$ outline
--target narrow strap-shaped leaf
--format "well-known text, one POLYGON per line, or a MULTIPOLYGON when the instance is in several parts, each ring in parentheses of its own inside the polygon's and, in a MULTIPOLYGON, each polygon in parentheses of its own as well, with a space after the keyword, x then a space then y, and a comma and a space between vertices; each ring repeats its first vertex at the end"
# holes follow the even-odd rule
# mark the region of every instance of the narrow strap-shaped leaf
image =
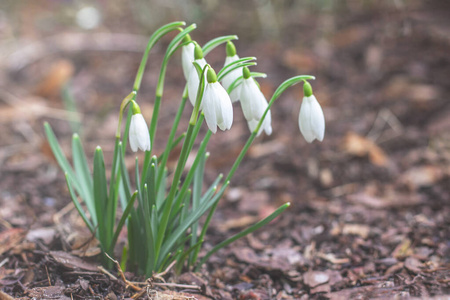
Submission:
MULTIPOLYGON (((181 273, 184 262, 186 260, 187 256, 192 254, 193 250, 194 250, 198 247, 204 242, 202 241, 198 241, 197 243, 193 245, 186 251, 184 251, 178 259, 175 267, 176 273, 179 274, 181 273)), ((191 239, 192 241, 192 238, 191 239)))
MULTIPOLYGON (((199 166, 196 171, 193 184, 192 205, 192 211, 196 211, 200 203, 201 193, 203 188, 204 170, 206 159, 209 155, 204 152, 200 161, 199 166)), ((191 230, 193 234, 190 243, 191 247, 197 243, 198 220, 192 223, 191 230)), ((193 253, 189 257, 189 265, 192 265, 193 253)))
POLYGON ((128 202, 127 206, 124 211, 120 219, 113 236, 111 243, 109 247, 109 252, 112 253, 113 251, 119 235, 132 209, 137 195, 137 191, 135 191, 132 196, 130 200, 128 202))
POLYGON ((83 199, 84 197, 83 191, 80 189, 80 185, 76 176, 70 164, 63 153, 63 152, 50 125, 45 121, 44 126, 45 132, 50 146, 55 157, 58 163, 61 168, 67 175, 71 181, 74 187, 81 196, 83 199))
POLYGON ((77 178, 80 184, 80 188, 83 192, 84 201, 91 215, 93 222, 94 226, 97 226, 97 216, 95 212, 95 205, 93 195, 93 188, 92 177, 88 166, 86 157, 81 143, 78 134, 74 134, 72 140, 72 149, 73 163, 77 178))
MULTIPOLYGON (((197 211, 191 213, 176 229, 167 239, 163 246, 161 248, 161 254, 168 253, 172 248, 177 241, 187 229, 191 226, 193 222, 197 220, 215 203, 219 200, 226 188, 229 184, 229 181, 222 186, 219 192, 207 201, 205 200, 202 204, 197 211)), ((213 189, 213 193, 214 191, 217 189, 213 189)))
POLYGON ((95 228, 91 223, 87 217, 83 209, 78 201, 77 197, 70 182, 70 180, 66 172, 65 174, 66 182, 68 187, 71 198, 78 212, 82 218, 85 223, 88 227, 92 234, 96 233, 95 232, 95 228))
POLYGON ((257 230, 270 222, 274 219, 290 206, 290 203, 285 203, 277 209, 277 210, 267 217, 246 229, 224 241, 218 244, 205 255, 197 266, 196 271, 200 268, 209 257, 221 248, 225 247, 236 240, 244 236, 257 230))
MULTIPOLYGON (((127 169, 125 164, 123 155, 119 155, 120 170, 121 172, 123 191, 125 195, 125 199, 127 199, 127 200, 131 198, 131 186, 129 177, 127 169)), ((123 208, 124 210, 127 205, 121 207, 123 208)), ((120 148, 122 147, 120 146, 119 146, 120 148)))
POLYGON ((108 218, 107 207, 108 202, 107 189, 107 184, 105 171, 105 167, 102 149, 97 145, 94 156, 94 161, 93 178, 94 188, 95 210, 97 216, 99 236, 99 240, 103 249, 103 250, 107 251, 106 247, 109 246, 108 237, 109 226, 112 226, 111 222, 108 218))

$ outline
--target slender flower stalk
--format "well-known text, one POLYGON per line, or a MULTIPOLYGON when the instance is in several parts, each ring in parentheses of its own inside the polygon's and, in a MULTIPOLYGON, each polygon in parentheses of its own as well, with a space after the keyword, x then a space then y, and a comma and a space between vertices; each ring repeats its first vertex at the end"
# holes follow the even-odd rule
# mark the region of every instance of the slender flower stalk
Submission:
MULTIPOLYGON (((230 64, 240 59, 239 58, 239 57, 236 53, 236 49, 234 44, 230 41, 228 41, 226 47, 226 55, 224 66, 225 67, 230 64)), ((223 87, 227 90, 236 79, 242 75, 242 68, 238 68, 234 70, 233 70, 222 79, 222 83, 223 87)), ((232 102, 235 102, 239 100, 241 86, 240 85, 233 89, 233 90, 230 94, 230 98, 232 102)))
MULTIPOLYGON (((244 66, 243 71, 243 79, 242 86, 240 92, 240 99, 241 105, 243 112, 248 124, 250 131, 253 132, 256 128, 265 111, 268 106, 267 100, 259 88, 255 81, 251 76, 248 68, 244 66)), ((257 136, 264 130, 269 136, 272 132, 271 121, 271 114, 269 110, 264 120, 262 125, 258 131, 257 136)))
POLYGON ((191 64, 190 70, 189 70, 187 82, 188 92, 189 99, 192 105, 195 106, 195 102, 197 97, 198 87, 200 83, 199 75, 197 71, 197 70, 193 64, 193 62, 197 63, 200 67, 202 70, 207 63, 205 59, 203 57, 203 52, 201 48, 197 43, 195 46, 194 53, 194 57, 195 59, 191 64))
POLYGON ((138 148, 143 151, 150 151, 151 147, 150 137, 147 125, 138 105, 135 101, 131 101, 132 107, 132 112, 133 114, 131 120, 129 132, 129 140, 130 146, 133 152, 137 152, 138 148))
POLYGON ((202 103, 203 111, 207 125, 211 132, 216 133, 218 127, 222 130, 230 130, 233 120, 233 110, 230 98, 223 86, 217 81, 217 77, 215 72, 212 68, 208 68, 207 75, 207 82, 204 93, 202 103))
POLYGON ((304 97, 302 102, 298 121, 300 130, 306 141, 309 143, 313 142, 316 138, 319 142, 323 140, 325 131, 325 122, 324 115, 322 109, 320 105, 313 94, 311 85, 305 80, 304 87, 304 97))

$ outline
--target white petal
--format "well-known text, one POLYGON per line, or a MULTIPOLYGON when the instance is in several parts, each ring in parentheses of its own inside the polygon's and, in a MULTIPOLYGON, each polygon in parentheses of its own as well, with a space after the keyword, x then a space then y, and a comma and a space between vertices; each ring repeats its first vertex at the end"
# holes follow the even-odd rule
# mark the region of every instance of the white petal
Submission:
POLYGON ((207 125, 211 132, 216 133, 217 131, 217 122, 216 111, 215 107, 216 97, 214 93, 214 89, 211 84, 208 83, 205 88, 204 96, 202 100, 203 105, 202 106, 202 110, 204 114, 207 125))
POLYGON ((136 134, 136 125, 134 121, 133 123, 133 116, 130 124, 129 135, 129 140, 130 148, 131 148, 133 152, 137 152, 138 148, 138 144, 136 134))
POLYGON ((323 141, 325 130, 325 121, 323 112, 321 107, 314 95, 312 95, 308 98, 311 98, 311 129, 313 133, 317 140, 322 141, 323 141))
POLYGON ((247 121, 259 119, 258 115, 255 113, 256 107, 259 103, 258 99, 255 99, 255 96, 259 94, 259 90, 256 84, 251 77, 247 79, 244 79, 242 85, 240 93, 240 100, 242 109, 245 117, 247 121))
POLYGON ((299 117, 299 127, 302 134, 307 142, 310 143, 315 140, 315 136, 311 128, 311 101, 308 97, 304 97, 301 105, 299 117))
POLYGON ((202 108, 208 128, 215 134, 217 130, 217 125, 222 130, 230 129, 232 124, 233 118, 233 113, 231 101, 228 95, 225 90, 220 83, 216 82, 214 83, 208 83, 205 89, 202 108))
MULTIPOLYGON (((188 93, 189 99, 192 105, 195 106, 196 97, 197 97, 198 88, 200 83, 199 76, 196 69, 194 65, 192 65, 192 67, 189 73, 188 78, 188 85, 187 83, 188 89, 188 93)), ((205 59, 199 59, 201 60, 196 60, 196 61, 203 69, 206 64, 206 63, 205 59)), ((205 73, 205 81, 206 79, 206 71, 205 73)))
MULTIPOLYGON (((242 75, 242 68, 238 68, 227 74, 222 80, 223 87, 224 87, 227 91, 230 86, 238 77, 242 75)), ((230 94, 230 98, 232 102, 235 102, 239 100, 241 86, 240 85, 236 87, 235 87, 231 93, 230 94)), ((239 59, 239 55, 236 55, 231 57, 227 56, 225 60, 224 67, 233 62, 239 59)))
POLYGON ((271 114, 270 110, 269 110, 265 118, 264 122, 262 126, 263 127, 265 132, 267 135, 271 135, 272 131, 271 122, 271 114))
POLYGON ((144 151, 148 151, 151 149, 151 145, 149 133, 147 125, 144 118, 143 118, 142 114, 136 114, 132 116, 130 125, 129 134, 129 138, 130 146, 133 152, 137 152, 138 148, 144 151))
POLYGON ((184 76, 186 80, 188 79, 191 68, 195 66, 191 65, 195 58, 194 57, 194 50, 195 48, 194 43, 190 43, 182 47, 182 67, 184 76))
POLYGON ((216 95, 217 95, 218 101, 216 105, 216 112, 218 125, 221 130, 226 130, 231 128, 233 120, 233 110, 231 101, 230 97, 226 91, 221 84, 217 82, 213 83, 216 95))

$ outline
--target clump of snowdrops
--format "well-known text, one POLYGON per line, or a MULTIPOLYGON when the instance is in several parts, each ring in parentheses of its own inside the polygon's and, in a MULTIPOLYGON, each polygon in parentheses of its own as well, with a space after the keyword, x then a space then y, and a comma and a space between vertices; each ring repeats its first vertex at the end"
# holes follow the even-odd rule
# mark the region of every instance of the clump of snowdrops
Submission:
POLYGON ((99 242, 103 254, 102 258, 105 265, 111 268, 112 262, 106 256, 113 256, 118 237, 123 227, 127 227, 128 244, 122 249, 121 267, 149 276, 164 269, 174 263, 178 272, 184 268, 198 270, 211 255, 221 248, 269 223, 289 207, 289 203, 282 205, 269 216, 217 245, 199 259, 199 253, 205 240, 206 233, 219 201, 230 183, 232 177, 255 138, 263 132, 268 135, 272 133, 270 109, 275 101, 289 87, 298 83, 304 83, 304 96, 299 116, 300 131, 308 142, 323 139, 325 126, 322 110, 314 96, 309 82, 315 77, 307 75, 295 76, 283 82, 268 101, 261 91, 255 78, 267 76, 262 73, 252 72, 248 69, 255 64, 256 57, 239 58, 232 42, 237 36, 223 36, 212 40, 201 47, 188 34, 196 28, 195 24, 185 27, 185 22, 174 22, 161 27, 151 36, 141 62, 131 93, 125 97, 120 106, 113 159, 108 182, 101 146, 95 148, 92 172, 88 164, 79 136, 74 133, 72 141, 72 166, 64 155, 49 124, 45 123, 45 131, 53 152, 65 175, 69 192, 76 208, 89 229, 99 242), (251 133, 246 143, 225 177, 220 173, 210 186, 204 186, 204 171, 208 156, 207 145, 213 134, 227 134, 217 132, 217 128, 223 131, 232 129, 233 119, 233 105, 239 102, 251 133), (182 59, 182 69, 187 82, 163 152, 157 156, 152 151, 163 94, 168 61, 180 50, 182 59), (179 31, 168 45, 161 67, 155 95, 153 115, 149 127, 140 110, 138 101, 148 101, 137 97, 150 51, 157 41, 171 31, 179 31), (223 68, 218 73, 204 60, 208 53, 217 47, 225 44, 227 54, 223 68), (132 151, 145 151, 145 158, 142 164, 136 156, 134 173, 129 174, 125 165, 127 140, 132 151), (176 136, 183 110, 189 110, 191 114, 188 127, 183 134, 176 136), (167 164, 169 154, 178 145, 182 146, 175 169, 169 171, 167 164), (185 172, 187 159, 196 147, 196 155, 191 167, 185 172), (203 137, 199 133, 205 122, 209 130, 203 137), (196 139, 201 139, 200 145, 194 147, 196 139), (199 224, 199 219, 205 215, 204 221, 199 224), (122 132, 122 120, 126 126, 122 132))

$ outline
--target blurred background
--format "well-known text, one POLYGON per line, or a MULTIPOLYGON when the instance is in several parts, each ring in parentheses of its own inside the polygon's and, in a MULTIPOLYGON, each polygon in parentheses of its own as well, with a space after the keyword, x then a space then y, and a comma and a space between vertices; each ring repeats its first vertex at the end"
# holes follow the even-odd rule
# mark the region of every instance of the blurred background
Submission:
MULTIPOLYGON (((281 203, 292 201, 292 209, 277 224, 276 229, 257 236, 265 244, 281 243, 287 247, 299 246, 302 251, 313 242, 316 251, 333 252, 363 266, 372 257, 391 257, 394 249, 407 238, 414 247, 429 247, 430 251, 421 262, 433 258, 437 265, 448 264, 449 250, 450 176, 450 2, 435 0, 301 0, 272 1, 268 0, 237 1, 199 0, 72 1, 68 0, 24 1, 1 0, 0 21, 0 216, 10 226, 45 226, 54 224, 54 214, 70 203, 62 174, 52 156, 43 133, 43 121, 51 122, 66 152, 70 154, 71 132, 80 132, 89 158, 98 144, 104 149, 107 161, 113 150, 113 140, 121 101, 130 91, 148 38, 155 29, 168 22, 181 20, 199 25, 191 36, 202 45, 211 39, 221 35, 237 34, 240 38, 235 43, 239 56, 256 56, 259 64, 251 70, 268 73, 268 78, 258 81, 268 99, 282 81, 294 75, 307 74, 317 76, 311 86, 325 113, 326 131, 324 142, 307 144, 300 134, 297 121, 302 97, 301 85, 289 89, 274 105, 272 111, 273 135, 259 137, 238 171, 212 225, 218 240, 237 228, 241 228, 269 213, 281 203), (359 238, 366 248, 347 254, 345 244, 350 244, 348 235, 359 238), (344 226, 358 224, 356 228, 344 226)), ((219 172, 227 172, 249 135, 239 104, 234 109, 235 121, 230 132, 218 132, 212 139, 208 164, 209 181, 219 172)), ((162 150, 185 83, 178 54, 169 65, 155 146, 156 154, 162 150)), ((171 36, 160 41, 151 53, 138 100, 149 123, 160 64, 171 36)), ((219 47, 205 58, 217 70, 222 67, 225 57, 225 47, 219 47)), ((321 260, 308 265, 325 267, 331 261, 321 260)), ((377 275, 384 270, 378 266, 370 271, 377 275)), ((185 125, 189 112, 185 112, 185 125)), ((130 167, 134 158, 130 155, 130 167)))

